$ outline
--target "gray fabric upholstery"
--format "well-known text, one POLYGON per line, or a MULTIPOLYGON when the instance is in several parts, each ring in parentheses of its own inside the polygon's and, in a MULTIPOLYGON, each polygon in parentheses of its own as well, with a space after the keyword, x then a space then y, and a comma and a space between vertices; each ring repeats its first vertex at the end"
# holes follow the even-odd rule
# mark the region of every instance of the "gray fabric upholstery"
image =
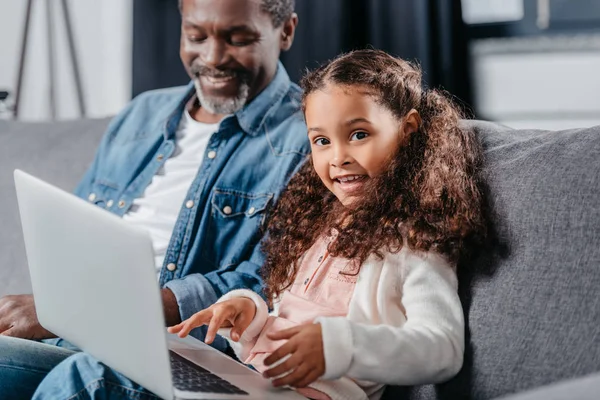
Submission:
POLYGON ((469 121, 468 125, 478 133, 485 151, 484 173, 494 228, 498 239, 492 251, 485 251, 472 262, 460 266, 459 277, 460 293, 467 320, 467 349, 464 366, 459 375, 446 384, 413 388, 394 388, 387 393, 387 398, 434 399, 488 399, 600 371, 600 191, 600 127, 556 132, 514 130, 490 123, 469 121))
POLYGON ((563 400, 567 399, 576 400, 597 400, 600 396, 600 374, 593 374, 593 375, 554 384, 517 394, 504 397, 497 400, 563 400))
POLYGON ((0 121, 0 220, 2 228, 0 232, 0 295, 31 292, 30 286, 14 188, 13 171, 16 168, 22 169, 69 191, 74 188, 91 162, 96 148, 108 123, 108 119, 49 123, 28 123, 0 121))

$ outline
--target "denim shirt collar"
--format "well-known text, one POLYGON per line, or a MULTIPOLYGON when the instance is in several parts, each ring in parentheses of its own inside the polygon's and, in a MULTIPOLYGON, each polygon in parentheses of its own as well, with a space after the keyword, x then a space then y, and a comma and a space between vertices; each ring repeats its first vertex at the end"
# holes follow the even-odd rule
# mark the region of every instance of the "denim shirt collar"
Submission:
MULTIPOLYGON (((265 119, 273 105, 278 103, 285 95, 289 90, 291 82, 289 76, 281 62, 278 61, 276 73, 271 82, 254 98, 245 106, 234 114, 239 125, 244 132, 252 136, 256 136, 259 132, 265 119)), ((166 121, 165 139, 173 138, 186 106, 195 94, 195 86, 192 80, 188 85, 184 96, 180 100, 176 109, 166 121)))
POLYGON ((241 128, 248 134, 252 136, 256 135, 260 130, 265 119, 273 105, 279 103, 282 97, 288 92, 290 85, 290 79, 286 71, 281 62, 278 62, 277 70, 273 79, 266 88, 261 91, 252 101, 235 114, 241 128))

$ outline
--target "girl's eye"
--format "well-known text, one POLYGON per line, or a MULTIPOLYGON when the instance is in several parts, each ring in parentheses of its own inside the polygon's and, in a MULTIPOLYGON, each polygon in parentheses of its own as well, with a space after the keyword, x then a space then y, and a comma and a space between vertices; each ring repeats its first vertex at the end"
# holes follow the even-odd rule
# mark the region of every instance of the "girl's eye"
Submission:
POLYGON ((321 137, 314 139, 313 143, 318 146, 324 146, 328 144, 330 144, 329 140, 325 138, 321 137))
POLYGON ((368 133, 367 133, 363 131, 359 131, 354 133, 353 133, 351 137, 351 140, 362 140, 369 136, 368 133))

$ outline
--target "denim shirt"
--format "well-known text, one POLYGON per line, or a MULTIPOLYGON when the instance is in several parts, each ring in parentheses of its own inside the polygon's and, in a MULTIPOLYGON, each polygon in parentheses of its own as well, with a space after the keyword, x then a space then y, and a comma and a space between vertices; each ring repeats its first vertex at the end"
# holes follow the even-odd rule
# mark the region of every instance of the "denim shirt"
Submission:
MULTIPOLYGON (((160 286, 169 288, 176 297, 181 318, 185 319, 212 304, 227 291, 246 287, 260 294, 263 284, 258 272, 264 261, 259 245, 266 214, 293 174, 307 158, 309 147, 304 120, 300 108, 300 88, 289 80, 283 65, 279 64, 275 78, 263 91, 241 110, 222 121, 218 131, 211 136, 202 163, 181 207, 166 254, 160 277, 160 286)), ((98 150, 94 161, 76 190, 77 195, 120 216, 126 213, 136 198, 142 195, 154 176, 175 149, 176 131, 186 105, 196 92, 191 82, 188 86, 151 91, 139 95, 111 122, 98 150)), ((193 335, 203 340, 206 329, 195 329, 193 335)), ((225 349, 225 340, 218 340, 214 347, 225 349)))

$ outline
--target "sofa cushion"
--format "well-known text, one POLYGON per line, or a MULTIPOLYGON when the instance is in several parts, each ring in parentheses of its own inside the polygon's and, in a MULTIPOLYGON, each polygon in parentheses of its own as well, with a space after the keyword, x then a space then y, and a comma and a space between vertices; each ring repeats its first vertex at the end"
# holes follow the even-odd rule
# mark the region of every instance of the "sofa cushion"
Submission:
POLYGON ((483 251, 475 260, 459 267, 459 288, 467 323, 467 345, 463 369, 454 379, 442 385, 411 388, 394 388, 385 393, 387 398, 440 399, 488 399, 574 377, 581 376, 600 370, 600 206, 600 126, 586 129, 562 131, 513 130, 496 124, 472 121, 465 124, 476 131, 485 150, 483 170, 491 219, 497 238, 492 250, 483 251))
POLYGON ((563 400, 567 399, 586 400, 597 400, 600 392, 600 374, 594 374, 581 378, 573 379, 557 383, 517 394, 504 397, 497 400, 563 400))
POLYGON ((99 120, 84 120, 50 123, 32 123, 0 121, 0 220, 2 228, 0 232, 0 296, 11 293, 30 293, 31 289, 26 266, 26 259, 22 237, 13 179, 13 171, 16 167, 69 191, 73 190, 92 160, 97 146, 110 119, 99 120))

